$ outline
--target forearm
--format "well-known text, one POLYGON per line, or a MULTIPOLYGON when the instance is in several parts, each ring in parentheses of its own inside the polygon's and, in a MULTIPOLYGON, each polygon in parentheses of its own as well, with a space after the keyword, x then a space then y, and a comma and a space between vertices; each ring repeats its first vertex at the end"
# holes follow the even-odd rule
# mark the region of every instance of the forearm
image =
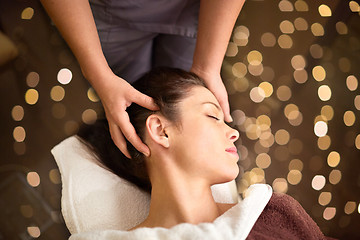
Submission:
POLYGON ((246 0, 202 0, 200 6, 197 41, 194 56, 192 69, 197 72, 212 73, 220 73, 221 66, 235 22, 245 1, 246 0))
POLYGON ((112 73, 109 67, 102 51, 100 42, 95 23, 88 0, 78 0, 74 1, 70 0, 41 0, 41 2, 64 38, 72 50, 79 63, 84 76, 88 79, 95 89, 105 87, 106 82, 102 81, 106 75, 112 73))

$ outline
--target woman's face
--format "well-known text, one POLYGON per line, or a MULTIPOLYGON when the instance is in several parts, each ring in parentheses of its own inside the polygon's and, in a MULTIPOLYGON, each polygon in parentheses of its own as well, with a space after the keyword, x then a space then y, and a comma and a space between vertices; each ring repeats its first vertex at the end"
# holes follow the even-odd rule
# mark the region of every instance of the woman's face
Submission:
POLYGON ((193 176, 210 180, 213 184, 225 182, 235 179, 238 174, 239 170, 237 163, 239 158, 234 143, 239 137, 238 131, 228 126, 224 121, 224 115, 216 98, 209 90, 203 87, 193 87, 188 97, 179 103, 180 119, 181 126, 178 129, 177 134, 173 134, 169 140, 172 145, 171 150, 178 162, 179 166, 189 174, 193 176))

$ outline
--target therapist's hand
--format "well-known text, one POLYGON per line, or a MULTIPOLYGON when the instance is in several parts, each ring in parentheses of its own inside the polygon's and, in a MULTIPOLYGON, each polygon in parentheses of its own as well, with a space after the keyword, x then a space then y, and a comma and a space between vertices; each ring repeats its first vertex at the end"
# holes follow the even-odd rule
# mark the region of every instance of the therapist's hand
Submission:
POLYGON ((220 73, 216 73, 214 72, 212 73, 203 71, 198 69, 194 67, 192 67, 191 72, 195 73, 196 74, 202 79, 203 79, 205 83, 208 88, 214 95, 217 99, 221 107, 224 114, 225 121, 228 122, 232 122, 233 120, 230 114, 230 110, 228 98, 228 94, 221 78, 220 73))
POLYGON ((129 83, 113 74, 112 77, 107 79, 106 87, 103 86, 98 92, 100 98, 104 107, 107 119, 109 124, 109 128, 112 139, 116 145, 121 151, 124 154, 129 158, 131 158, 127 148, 125 138, 139 151, 148 156, 150 155, 150 149, 143 143, 130 122, 129 116, 125 109, 133 103, 135 103, 143 107, 154 111, 159 109, 152 98, 138 91, 129 84, 129 83))

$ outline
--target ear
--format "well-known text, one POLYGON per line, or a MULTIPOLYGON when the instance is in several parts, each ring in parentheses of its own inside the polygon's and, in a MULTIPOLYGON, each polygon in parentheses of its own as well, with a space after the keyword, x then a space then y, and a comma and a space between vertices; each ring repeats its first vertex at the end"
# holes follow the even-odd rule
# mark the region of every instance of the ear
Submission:
POLYGON ((147 118, 146 123, 146 128, 148 132, 149 136, 153 141, 166 148, 168 148, 170 144, 169 143, 168 135, 166 133, 165 128, 167 125, 167 120, 163 117, 154 113, 147 118))

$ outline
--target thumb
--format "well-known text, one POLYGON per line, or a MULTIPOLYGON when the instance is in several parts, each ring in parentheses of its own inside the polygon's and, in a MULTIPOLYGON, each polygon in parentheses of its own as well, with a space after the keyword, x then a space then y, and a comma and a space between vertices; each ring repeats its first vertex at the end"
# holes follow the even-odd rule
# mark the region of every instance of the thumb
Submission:
POLYGON ((220 102, 219 100, 219 103, 222 109, 224 114, 224 118, 226 122, 232 122, 233 120, 230 114, 230 110, 229 103, 227 97, 226 98, 221 100, 220 102))

